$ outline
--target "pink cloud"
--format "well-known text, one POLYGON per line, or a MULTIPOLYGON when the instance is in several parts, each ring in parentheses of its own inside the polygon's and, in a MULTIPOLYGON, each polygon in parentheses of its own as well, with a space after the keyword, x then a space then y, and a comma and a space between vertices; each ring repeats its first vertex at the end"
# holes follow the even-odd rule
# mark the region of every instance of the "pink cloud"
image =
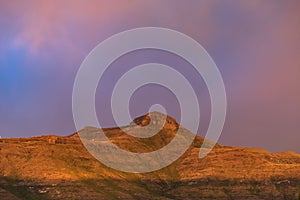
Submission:
POLYGON ((3 5, 2 10, 8 10, 6 16, 8 15, 12 17, 13 21, 19 25, 19 31, 14 41, 13 45, 16 47, 24 44, 29 45, 31 52, 38 52, 45 46, 61 45, 62 43, 71 42, 70 39, 69 25, 78 23, 81 24, 88 24, 99 27, 104 26, 108 23, 112 22, 117 19, 125 16, 131 13, 139 3, 138 2, 122 1, 111 3, 111 1, 88 1, 90 2, 82 1, 29 1, 16 3, 7 1, 3 5))

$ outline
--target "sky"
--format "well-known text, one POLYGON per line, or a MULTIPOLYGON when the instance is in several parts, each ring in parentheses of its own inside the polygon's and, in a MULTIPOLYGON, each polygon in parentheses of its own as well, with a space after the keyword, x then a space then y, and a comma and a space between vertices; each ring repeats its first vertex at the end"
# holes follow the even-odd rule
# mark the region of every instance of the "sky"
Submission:
MULTIPOLYGON (((229 0, 223 1, 154 1, 85 1, 81 0, 71 1, 33 1, 0 0, 0 137, 25 137, 48 134, 67 135, 76 131, 72 115, 72 90, 76 74, 83 60, 96 45, 112 35, 132 28, 152 26, 177 30, 193 38, 203 46, 214 60, 222 75, 226 88, 228 104, 226 122, 219 143, 226 145, 264 148, 272 152, 285 151, 294 151, 300 153, 300 14, 300 2, 296 0, 238 1, 229 0)), ((114 125, 109 107, 109 98, 115 81, 132 66, 153 61, 169 65, 178 70, 188 78, 196 92, 200 103, 201 112, 201 123, 198 133, 204 136, 210 114, 209 94, 201 77, 196 77, 188 63, 169 53, 156 50, 146 50, 129 53, 114 62, 98 85, 96 100, 97 113, 102 125, 108 127, 114 125)), ((167 88, 151 85, 139 89, 133 96, 130 103, 130 110, 132 117, 145 114, 151 105, 157 103, 163 104, 170 115, 176 118, 180 115, 177 99, 167 88)))

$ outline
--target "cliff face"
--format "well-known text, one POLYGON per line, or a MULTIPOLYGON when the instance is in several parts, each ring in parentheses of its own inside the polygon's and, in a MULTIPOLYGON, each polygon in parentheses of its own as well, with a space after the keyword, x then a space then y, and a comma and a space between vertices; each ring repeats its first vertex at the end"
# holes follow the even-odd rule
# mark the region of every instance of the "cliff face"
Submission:
MULTIPOLYGON (((203 138, 196 136, 192 145, 176 162, 158 171, 144 174, 133 174, 120 172, 105 166, 91 156, 82 144, 77 133, 64 137, 52 135, 30 138, 10 139, 0 139, 0 199, 141 199, 269 199, 298 199, 300 184, 300 155, 292 152, 280 153, 270 153, 261 149, 237 147, 226 147, 218 145, 205 158, 199 159, 198 154, 203 138)), ((158 134, 148 138, 137 138, 125 133, 119 128, 111 128, 103 130, 110 140, 121 148, 135 152, 149 152, 163 147, 173 139, 178 129, 183 128, 173 118, 156 113, 152 113, 135 119, 126 129, 133 131, 139 131, 141 126, 145 126, 152 123, 156 126, 164 126, 158 134)), ((83 131, 92 137, 96 135, 99 129, 87 126, 83 131)), ((187 135, 192 133, 185 129, 187 135)))

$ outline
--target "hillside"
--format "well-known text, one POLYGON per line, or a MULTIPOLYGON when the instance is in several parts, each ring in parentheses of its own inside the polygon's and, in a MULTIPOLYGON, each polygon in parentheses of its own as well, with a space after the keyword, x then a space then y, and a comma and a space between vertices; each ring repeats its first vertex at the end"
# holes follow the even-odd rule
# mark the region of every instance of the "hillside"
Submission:
MULTIPOLYGON (((142 174, 136 174, 120 172, 107 167, 91 156, 82 144, 78 134, 74 134, 64 137, 50 135, 28 138, 0 139, 0 200, 11 199, 298 199, 300 188, 300 155, 292 152, 278 153, 271 153, 261 149, 238 147, 228 147, 217 144, 213 150, 205 157, 199 160, 198 153, 204 138, 197 136, 189 149, 173 164, 158 171, 142 174)), ((136 138, 126 134, 119 128, 109 128, 104 130, 106 135, 115 144, 124 149, 135 152, 149 152, 163 147, 173 139, 177 130, 181 128, 188 134, 193 134, 180 125, 172 118, 167 116, 165 124, 161 119, 161 114, 155 112, 153 115, 155 120, 151 121, 148 114, 135 119, 126 129, 137 132, 140 130, 140 126, 145 126, 152 122, 164 128, 156 135, 149 138, 136 138)), ((85 127, 82 131, 94 138, 99 129, 92 127, 85 127)))

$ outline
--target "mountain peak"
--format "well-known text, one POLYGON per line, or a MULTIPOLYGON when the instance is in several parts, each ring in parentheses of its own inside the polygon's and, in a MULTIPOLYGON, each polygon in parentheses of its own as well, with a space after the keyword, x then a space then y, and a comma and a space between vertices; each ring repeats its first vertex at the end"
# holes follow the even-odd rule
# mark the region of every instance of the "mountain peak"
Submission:
POLYGON ((160 126, 165 128, 172 129, 178 129, 179 127, 179 125, 175 119, 163 113, 154 111, 156 112, 151 112, 139 117, 135 118, 130 124, 131 125, 145 126, 150 125, 160 126))

